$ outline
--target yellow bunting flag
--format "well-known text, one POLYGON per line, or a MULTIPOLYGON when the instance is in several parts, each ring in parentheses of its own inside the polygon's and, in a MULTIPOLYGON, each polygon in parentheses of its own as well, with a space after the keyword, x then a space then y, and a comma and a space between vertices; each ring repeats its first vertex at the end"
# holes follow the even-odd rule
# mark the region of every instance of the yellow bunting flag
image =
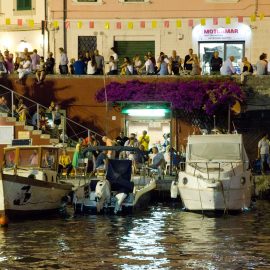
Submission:
POLYGON ((35 20, 32 19, 28 20, 28 26, 32 28, 33 26, 34 28, 34 21, 35 20))
POLYGON ((108 22, 106 22, 104 26, 105 28, 105 29, 109 30, 110 28, 110 23, 108 22))
POLYGON ((180 20, 176 20, 176 26, 177 28, 181 28, 182 26, 182 21, 180 20))
POLYGON ((128 22, 128 29, 133 29, 133 22, 128 22))
POLYGON ((77 28, 80 29, 81 29, 83 24, 82 21, 78 21, 77 24, 77 28))
POLYGON ((256 14, 254 14, 250 16, 250 18, 251 22, 255 22, 256 20, 256 14))
POLYGON ((153 29, 157 28, 157 21, 152 21, 152 27, 153 29))
POLYGON ((231 18, 230 17, 226 17, 225 22, 227 24, 231 24, 231 18))
POLYGON ((53 21, 53 28, 55 29, 59 28, 59 22, 57 21, 53 21))
POLYGON ((262 20, 264 19, 264 13, 260 13, 259 17, 261 21, 262 20))
POLYGON ((206 19, 205 18, 201 18, 201 21, 200 22, 202 26, 205 26, 206 24, 206 19))
POLYGON ((10 18, 6 18, 5 22, 6 20, 6 25, 10 25, 11 23, 11 19, 10 18))

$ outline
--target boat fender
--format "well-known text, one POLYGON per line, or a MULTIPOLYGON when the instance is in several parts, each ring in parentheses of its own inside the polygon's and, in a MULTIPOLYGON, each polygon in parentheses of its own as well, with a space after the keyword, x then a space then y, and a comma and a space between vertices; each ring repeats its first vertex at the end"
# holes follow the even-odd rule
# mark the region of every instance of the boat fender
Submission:
POLYGON ((171 194, 171 198, 175 198, 173 199, 177 198, 177 197, 179 193, 178 185, 178 181, 174 181, 176 180, 172 181, 171 186, 170 192, 171 194))
POLYGON ((8 221, 9 223, 7 216, 5 215, 0 215, 0 226, 3 227, 7 227, 8 225, 8 221))
POLYGON ((182 180, 182 181, 185 186, 188 182, 188 180, 185 176, 182 180))

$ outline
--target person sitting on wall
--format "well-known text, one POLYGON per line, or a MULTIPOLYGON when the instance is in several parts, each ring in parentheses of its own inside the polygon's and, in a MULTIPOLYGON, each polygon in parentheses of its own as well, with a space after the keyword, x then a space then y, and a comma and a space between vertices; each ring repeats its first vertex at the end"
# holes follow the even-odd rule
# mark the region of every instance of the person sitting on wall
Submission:
POLYGON ((7 74, 7 69, 5 65, 4 57, 1 55, 0 56, 0 75, 3 74, 7 74))
POLYGON ((15 82, 22 83, 23 78, 25 78, 25 76, 31 73, 31 59, 30 55, 26 55, 26 59, 22 62, 21 61, 20 66, 17 71, 18 71, 19 80, 18 80, 15 82))
POLYGON ((108 66, 109 64, 109 73, 108 71, 107 75, 116 75, 118 74, 117 65, 117 61, 115 61, 113 56, 110 56, 108 66))
POLYGON ((63 148, 62 153, 59 157, 58 174, 58 175, 62 175, 64 169, 68 170, 66 171, 68 177, 70 173, 71 172, 73 167, 72 168, 72 163, 70 157, 67 153, 65 149, 64 150, 63 148))
POLYGON ((42 84, 45 79, 46 76, 45 67, 44 57, 40 57, 40 61, 39 65, 37 65, 36 75, 37 83, 38 84, 42 84))

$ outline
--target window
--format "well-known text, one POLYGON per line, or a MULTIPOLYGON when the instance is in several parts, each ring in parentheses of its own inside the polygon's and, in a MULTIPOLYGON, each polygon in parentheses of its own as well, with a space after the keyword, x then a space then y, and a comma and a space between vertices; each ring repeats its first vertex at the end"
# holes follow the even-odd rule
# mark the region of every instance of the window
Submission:
POLYGON ((17 10, 21 11, 22 10, 31 10, 32 8, 32 0, 17 0, 17 10))

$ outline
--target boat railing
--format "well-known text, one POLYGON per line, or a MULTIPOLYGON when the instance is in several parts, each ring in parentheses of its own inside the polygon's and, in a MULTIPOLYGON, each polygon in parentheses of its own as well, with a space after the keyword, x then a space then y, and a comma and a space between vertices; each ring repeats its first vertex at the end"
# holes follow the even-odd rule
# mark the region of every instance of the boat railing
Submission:
POLYGON ((247 165, 248 168, 249 166, 249 162, 247 161, 210 161, 206 162, 204 161, 198 162, 190 161, 186 161, 184 162, 180 162, 179 167, 181 172, 187 169, 187 165, 188 165, 194 168, 193 175, 194 177, 195 175, 197 170, 201 169, 201 170, 205 168, 206 170, 208 181, 210 178, 210 173, 213 172, 213 171, 218 173, 218 180, 220 180, 221 173, 223 170, 222 166, 220 165, 228 165, 230 166, 234 176, 236 175, 235 170, 237 166, 242 165, 247 165), (209 166, 209 164, 213 165, 214 164, 218 166, 212 167, 214 166, 209 166), (199 165, 203 165, 205 167, 203 167, 199 165))
MULTIPOLYGON (((27 97, 22 95, 7 87, 1 84, 0 85, 0 96, 4 96, 8 102, 6 103, 10 104, 0 108, 0 113, 5 113, 9 116, 14 117, 16 116, 16 110, 14 110, 16 102, 15 103, 16 99, 22 98, 27 104, 27 112, 31 111, 33 114, 37 113, 36 125, 34 125, 34 129, 41 130, 43 129, 40 125, 40 115, 39 113, 42 108, 46 113, 49 112, 49 108, 27 97)), ((101 138, 104 135, 102 135, 79 123, 69 118, 64 115, 63 111, 60 110, 61 118, 63 120, 59 127, 61 126, 62 134, 58 138, 63 142, 68 142, 68 138, 70 141, 74 140, 77 141, 81 137, 90 137, 91 134, 101 138), (69 132, 67 140, 67 127, 69 132)), ((30 123, 31 126, 32 124, 31 118, 28 122, 27 120, 26 123, 30 123)))

